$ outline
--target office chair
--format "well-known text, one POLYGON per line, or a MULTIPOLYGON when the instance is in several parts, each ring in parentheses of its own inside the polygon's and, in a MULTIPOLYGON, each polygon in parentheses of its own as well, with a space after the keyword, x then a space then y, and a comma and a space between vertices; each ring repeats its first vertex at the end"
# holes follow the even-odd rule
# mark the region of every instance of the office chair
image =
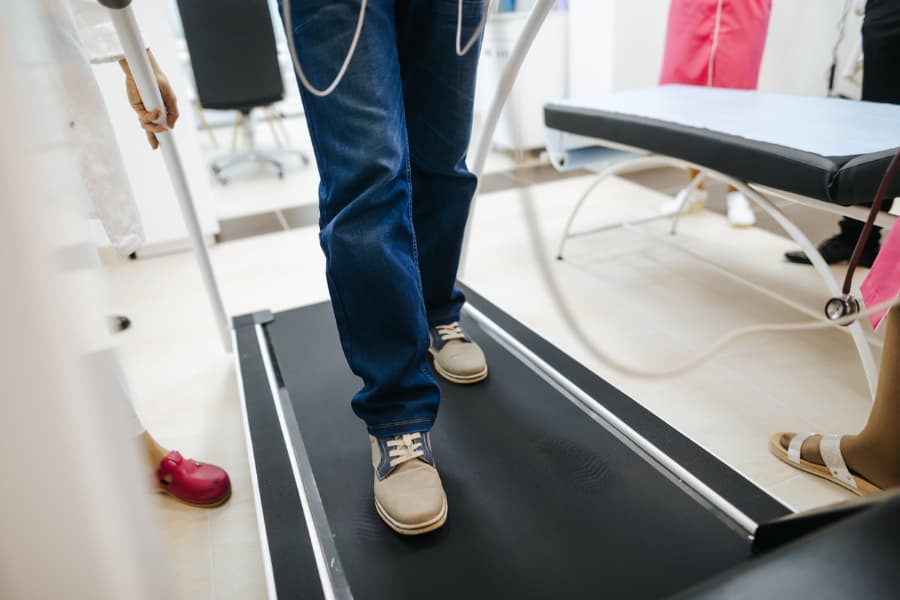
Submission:
MULTIPOLYGON (((236 110, 241 114, 245 130, 247 149, 211 163, 211 170, 220 182, 227 183, 224 172, 234 166, 247 163, 261 163, 273 166, 279 178, 283 178, 284 166, 275 154, 258 149, 255 143, 254 128, 251 112, 256 108, 268 107, 284 98, 284 85, 279 66, 273 24, 267 0, 178 0, 177 4, 192 64, 198 99, 204 109, 236 110)), ((278 152, 296 154, 305 165, 309 160, 301 151, 282 150, 278 152)))

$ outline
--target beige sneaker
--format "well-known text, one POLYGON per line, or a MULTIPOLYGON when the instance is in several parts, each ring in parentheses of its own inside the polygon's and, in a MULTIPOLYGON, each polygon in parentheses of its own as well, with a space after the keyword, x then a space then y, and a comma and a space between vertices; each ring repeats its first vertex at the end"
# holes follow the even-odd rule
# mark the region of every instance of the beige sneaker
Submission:
POLYGON ((438 473, 434 465, 428 432, 406 434, 381 439, 370 436, 372 462, 375 470, 374 485, 375 504, 379 516, 395 531, 404 535, 417 535, 439 529, 446 521, 448 509, 447 499, 438 473))
POLYGON ((488 374, 485 356, 477 343, 469 339, 462 330, 458 322, 454 322, 446 325, 438 325, 430 330, 430 345, 429 350, 434 358, 435 370, 443 377, 452 382, 460 384, 470 384, 484 380, 488 374))

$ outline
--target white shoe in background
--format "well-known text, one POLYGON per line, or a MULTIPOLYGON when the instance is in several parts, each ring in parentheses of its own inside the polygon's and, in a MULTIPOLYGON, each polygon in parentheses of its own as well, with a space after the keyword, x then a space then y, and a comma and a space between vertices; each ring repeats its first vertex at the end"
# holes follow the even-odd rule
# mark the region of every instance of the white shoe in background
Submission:
POLYGON ((677 213, 682 203, 690 192, 690 196, 685 205, 683 211, 685 213, 695 212, 703 209, 707 195, 705 190, 684 188, 673 198, 664 202, 660 208, 660 214, 668 216, 677 213))
POLYGON ((748 227, 756 224, 756 218, 748 200, 741 191, 733 191, 728 193, 726 198, 727 204, 727 215, 729 223, 734 227, 748 227))

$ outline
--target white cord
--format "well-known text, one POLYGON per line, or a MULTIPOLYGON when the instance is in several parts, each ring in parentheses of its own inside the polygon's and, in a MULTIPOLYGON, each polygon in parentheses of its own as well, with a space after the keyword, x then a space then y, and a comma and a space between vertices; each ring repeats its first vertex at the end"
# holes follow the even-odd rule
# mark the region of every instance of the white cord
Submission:
MULTIPOLYGON (((331 94, 341 82, 355 53, 361 34, 365 18, 365 14, 368 0, 362 0, 356 27, 349 49, 341 67, 331 84, 323 89, 318 89, 311 84, 302 68, 295 46, 291 9, 291 0, 283 0, 282 7, 282 13, 289 48, 293 64, 302 85, 310 93, 319 97, 325 97, 331 94)), ((461 48, 463 5, 463 0, 458 0, 458 13, 456 37, 456 54, 461 57, 466 55, 473 47, 486 26, 488 15, 492 0, 486 0, 485 10, 481 22, 465 46, 461 48)))
POLYGON ((290 5, 290 0, 283 0, 282 9, 286 35, 290 52, 295 69, 302 84, 307 91, 316 96, 323 97, 330 95, 340 83, 346 73, 352 58, 355 53, 361 34, 365 18, 365 13, 368 0, 362 0, 358 17, 356 29, 347 54, 340 69, 332 83, 324 89, 315 88, 309 81, 302 68, 296 51, 290 5))
POLYGON ((855 321, 887 310, 900 304, 900 297, 835 321, 826 320, 776 324, 761 324, 735 329, 720 338, 703 351, 674 366, 662 369, 645 369, 623 363, 601 348, 587 335, 567 304, 567 300, 560 288, 552 268, 553 263, 550 259, 540 232, 539 222, 530 189, 526 188, 522 189, 524 218, 531 242, 530 246, 533 252, 542 278, 546 284, 553 304, 572 333, 585 348, 597 359, 612 369, 628 376, 643 379, 664 379, 678 376, 695 369, 707 362, 725 347, 740 338, 755 334, 770 332, 805 331, 842 327, 855 321))
POLYGON ((465 56, 475 44, 478 38, 486 26, 491 6, 492 0, 486 0, 482 18, 477 28, 465 46, 461 48, 463 8, 463 0, 458 0, 458 12, 456 38, 456 54, 460 57, 465 56))
POLYGON ((742 337, 767 332, 781 332, 808 331, 831 328, 839 328, 850 324, 859 319, 886 311, 893 307, 900 305, 900 296, 890 301, 886 301, 871 308, 835 321, 813 321, 778 324, 774 323, 749 326, 733 330, 712 344, 704 351, 676 366, 658 370, 637 368, 620 362, 595 347, 591 348, 601 360, 614 369, 630 376, 647 379, 658 379, 675 377, 697 368, 709 360, 727 345, 742 337))

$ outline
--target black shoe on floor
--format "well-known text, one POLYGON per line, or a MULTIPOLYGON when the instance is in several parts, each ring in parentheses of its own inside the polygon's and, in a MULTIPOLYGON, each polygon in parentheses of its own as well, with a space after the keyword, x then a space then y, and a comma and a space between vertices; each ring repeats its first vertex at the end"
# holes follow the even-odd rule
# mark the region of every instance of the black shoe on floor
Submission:
MULTIPOLYGON (((839 234, 822 242, 817 248, 827 264, 831 265, 849 262, 856 243, 856 239, 851 240, 844 236, 839 234)), ((864 250, 860 259, 860 266, 871 267, 880 249, 880 244, 870 244, 864 250)), ((797 251, 785 252, 785 258, 790 262, 800 264, 812 264, 804 251, 797 251)))

